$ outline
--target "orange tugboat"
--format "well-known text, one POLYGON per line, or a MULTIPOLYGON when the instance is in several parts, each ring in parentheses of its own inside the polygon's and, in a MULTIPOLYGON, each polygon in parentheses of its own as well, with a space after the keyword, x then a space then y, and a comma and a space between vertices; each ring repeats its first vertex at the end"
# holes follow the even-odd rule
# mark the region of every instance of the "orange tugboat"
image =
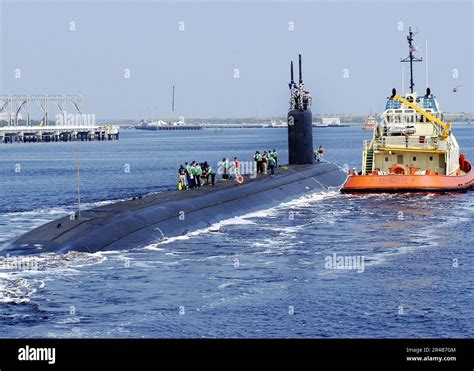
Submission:
POLYGON ((363 142, 362 168, 361 172, 351 171, 348 178, 341 191, 347 193, 364 192, 368 193, 379 192, 441 192, 464 191, 474 188, 474 171, 470 163, 460 151, 459 146, 452 132, 450 123, 443 122, 443 116, 437 99, 427 87, 425 95, 420 96, 414 91, 413 74, 413 62, 422 61, 413 55, 416 48, 413 43, 413 33, 410 28, 407 39, 409 44, 409 56, 401 62, 410 62, 410 92, 403 97, 397 94, 396 90, 392 89, 392 95, 388 98, 381 122, 377 124, 371 142, 363 142))

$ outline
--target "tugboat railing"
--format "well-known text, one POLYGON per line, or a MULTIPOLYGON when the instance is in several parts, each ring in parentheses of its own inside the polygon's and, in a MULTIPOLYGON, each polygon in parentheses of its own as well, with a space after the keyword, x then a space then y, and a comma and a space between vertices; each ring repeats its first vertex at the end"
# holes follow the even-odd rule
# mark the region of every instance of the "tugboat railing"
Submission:
POLYGON ((408 139, 403 136, 386 136, 384 137, 379 137, 375 143, 377 147, 403 148, 408 148, 428 150, 436 150, 440 148, 438 148, 439 142, 437 137, 428 137, 430 136, 422 137, 418 136, 414 137, 409 137, 408 139))
POLYGON ((362 160, 362 174, 365 175, 366 169, 365 171, 366 167, 367 149, 368 149, 367 140, 364 140, 363 143, 362 160))

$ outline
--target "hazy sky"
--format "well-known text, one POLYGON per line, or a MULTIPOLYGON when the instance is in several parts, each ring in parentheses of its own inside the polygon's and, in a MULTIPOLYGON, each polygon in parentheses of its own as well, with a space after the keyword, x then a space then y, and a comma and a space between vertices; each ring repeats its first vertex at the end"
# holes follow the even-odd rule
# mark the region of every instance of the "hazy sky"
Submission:
MULTIPOLYGON (((417 27, 416 44, 425 59, 425 40, 429 48, 429 84, 433 92, 440 97, 443 110, 450 112, 473 112, 473 2, 406 1, 380 2, 271 2, 206 2, 90 1, 0 1, 1 16, 0 55, 0 94, 84 94, 85 109, 99 118, 135 119, 146 116, 170 117, 172 84, 176 85, 176 116, 194 117, 244 116, 285 114, 288 107, 289 60, 297 60, 298 51, 303 54, 304 81, 314 97, 313 113, 367 113, 372 109, 380 113, 392 87, 401 88, 401 58, 407 56, 406 34, 409 25, 417 27), (451 88, 462 85, 456 94, 451 88), (17 70, 21 71, 21 78, 15 78, 17 70), (76 30, 70 30, 72 21, 76 30)), ((425 62, 416 64, 415 83, 419 93, 425 90, 425 62)), ((405 89, 408 89, 408 65, 405 64, 405 89)))

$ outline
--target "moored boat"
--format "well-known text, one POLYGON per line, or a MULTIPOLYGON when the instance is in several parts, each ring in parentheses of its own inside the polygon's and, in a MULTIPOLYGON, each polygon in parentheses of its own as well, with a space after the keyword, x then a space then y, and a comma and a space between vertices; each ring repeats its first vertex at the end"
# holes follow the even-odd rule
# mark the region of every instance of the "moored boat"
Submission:
POLYGON ((376 128, 377 124, 377 123, 376 119, 374 115, 370 114, 366 120, 364 124, 362 129, 366 131, 372 131, 376 128))
POLYGON ((456 139, 452 132, 451 123, 444 122, 438 99, 431 92, 427 87, 425 95, 418 95, 414 90, 412 62, 422 60, 412 56, 417 47, 413 47, 413 34, 410 28, 408 39, 409 45, 409 57, 405 61, 409 61, 411 74, 410 87, 410 92, 402 96, 398 95, 395 89, 387 100, 385 110, 381 116, 382 120, 377 124, 370 142, 363 141, 362 168, 359 173, 353 169, 341 191, 346 193, 367 192, 441 192, 464 191, 474 188, 474 172, 471 164, 464 155, 460 153, 460 148, 456 139))

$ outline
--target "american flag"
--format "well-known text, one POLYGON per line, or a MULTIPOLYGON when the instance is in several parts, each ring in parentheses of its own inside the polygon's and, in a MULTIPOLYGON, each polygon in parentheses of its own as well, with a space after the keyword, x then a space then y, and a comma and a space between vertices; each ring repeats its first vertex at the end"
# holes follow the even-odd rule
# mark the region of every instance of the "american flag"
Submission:
POLYGON ((409 52, 419 52, 419 50, 415 44, 411 45, 409 48, 409 52))

